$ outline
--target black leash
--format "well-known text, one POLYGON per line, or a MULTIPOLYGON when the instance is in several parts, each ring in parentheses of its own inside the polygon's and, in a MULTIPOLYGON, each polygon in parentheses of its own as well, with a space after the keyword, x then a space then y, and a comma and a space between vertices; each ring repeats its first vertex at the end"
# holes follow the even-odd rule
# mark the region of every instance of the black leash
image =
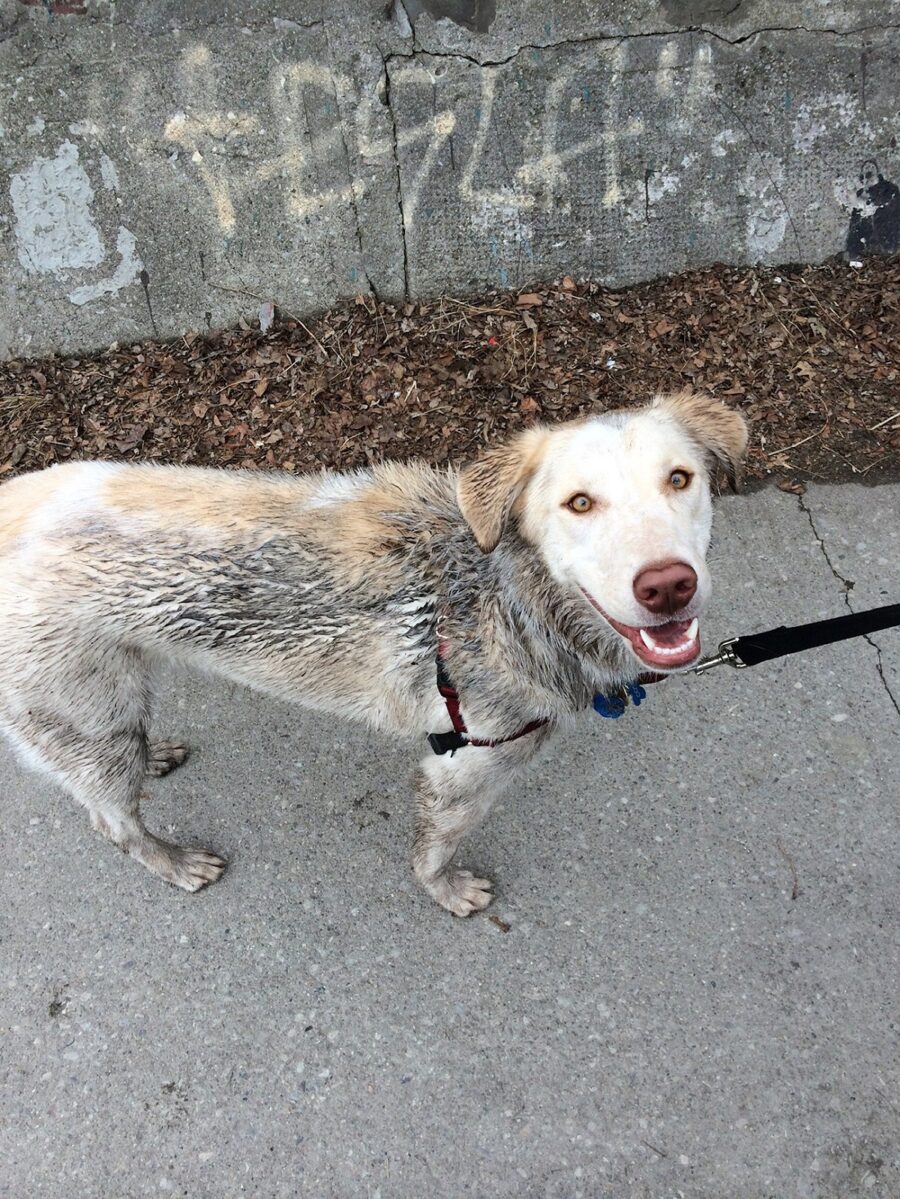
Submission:
POLYGON ((738 668, 749 667, 770 660, 836 642, 865 635, 888 628, 900 626, 900 602, 879 608, 826 620, 790 627, 781 626, 761 633, 731 639, 721 643, 716 654, 705 658, 693 668, 693 672, 699 674, 723 664, 738 668))
MULTIPOLYGON (((900 626, 900 602, 875 609, 793 627, 782 626, 760 633, 720 642, 717 653, 702 660, 690 670, 698 675, 725 663, 735 668, 745 668, 770 660, 894 627, 900 626)), ((446 704, 453 731, 428 735, 429 744, 436 754, 452 753, 468 745, 491 747, 516 740, 547 724, 546 720, 534 720, 509 737, 492 740, 479 740, 470 737, 461 714, 459 696, 447 673, 445 657, 449 647, 443 638, 439 643, 437 662, 438 689, 446 704)), ((640 682, 652 682, 662 676, 646 675, 637 681, 616 689, 612 693, 594 695, 593 706, 595 711, 606 718, 618 719, 631 703, 637 708, 647 696, 640 682)))

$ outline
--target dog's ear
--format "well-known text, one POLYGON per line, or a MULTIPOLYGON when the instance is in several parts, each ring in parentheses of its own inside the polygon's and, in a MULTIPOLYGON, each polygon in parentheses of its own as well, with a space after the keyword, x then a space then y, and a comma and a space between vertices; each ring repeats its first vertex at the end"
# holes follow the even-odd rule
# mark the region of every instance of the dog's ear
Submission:
POLYGON ((499 542, 516 501, 524 490, 540 458, 549 432, 542 426, 534 426, 511 440, 488 450, 460 472, 457 484, 457 499, 463 516, 470 527, 481 550, 486 553, 493 551, 499 542))
POLYGON ((742 416, 719 401, 705 395, 682 392, 677 394, 656 396, 652 407, 666 412, 683 426, 695 442, 705 450, 724 471, 731 489, 736 492, 739 488, 741 477, 741 468, 748 444, 748 425, 742 416))

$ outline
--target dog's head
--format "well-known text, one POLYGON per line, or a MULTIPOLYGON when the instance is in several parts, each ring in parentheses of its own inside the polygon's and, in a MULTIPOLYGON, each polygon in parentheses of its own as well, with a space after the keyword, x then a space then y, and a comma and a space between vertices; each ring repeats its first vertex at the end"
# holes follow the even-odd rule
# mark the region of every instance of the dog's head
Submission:
POLYGON ((493 552, 513 520, 521 537, 538 549, 553 579, 569 590, 624 639, 642 666, 664 671, 686 666, 699 656, 698 619, 709 600, 710 582, 705 560, 711 528, 711 477, 721 467, 734 489, 748 440, 744 418, 709 397, 683 393, 658 397, 649 408, 604 414, 549 428, 538 426, 487 452, 460 473, 457 493, 461 510, 483 552, 493 552))

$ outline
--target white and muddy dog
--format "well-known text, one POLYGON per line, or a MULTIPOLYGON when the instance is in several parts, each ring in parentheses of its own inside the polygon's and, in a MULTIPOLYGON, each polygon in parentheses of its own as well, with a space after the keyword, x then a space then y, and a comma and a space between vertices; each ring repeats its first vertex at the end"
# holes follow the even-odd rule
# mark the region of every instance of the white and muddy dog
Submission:
POLYGON ((416 776, 417 818, 412 868, 435 901, 461 917, 489 904, 491 884, 453 863, 459 844, 562 720, 589 705, 594 692, 687 666, 699 655, 698 621, 709 598, 710 475, 718 463, 733 480, 746 447, 746 424, 736 413, 701 395, 660 397, 648 407, 530 429, 458 472, 419 465, 386 465, 354 473, 305 476, 104 463, 69 463, 0 486, 0 724, 27 763, 51 775, 87 809, 94 828, 165 880, 192 891, 218 879, 226 864, 213 852, 166 843, 145 828, 139 811, 144 777, 164 774, 185 759, 184 746, 148 737, 155 669, 164 661, 181 661, 268 693, 410 738, 464 729, 457 752, 426 753, 416 776), (450 686, 450 703, 435 684, 438 648, 450 686))

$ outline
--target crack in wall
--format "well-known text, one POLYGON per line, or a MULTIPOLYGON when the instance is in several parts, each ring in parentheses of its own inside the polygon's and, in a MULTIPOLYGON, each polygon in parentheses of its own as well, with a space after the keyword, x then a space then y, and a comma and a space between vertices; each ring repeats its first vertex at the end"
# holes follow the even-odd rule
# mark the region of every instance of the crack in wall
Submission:
MULTIPOLYGON (((428 50, 418 39, 415 25, 410 22, 411 46, 408 52, 393 50, 383 61, 388 61, 394 57, 410 59, 422 54, 432 57, 458 59, 482 67, 494 67, 508 64, 525 51, 544 51, 570 46, 587 46, 600 43, 619 44, 637 39, 668 38, 699 34, 732 46, 740 45, 765 33, 805 33, 830 36, 841 39, 871 32, 884 32, 900 30, 900 23, 886 22, 842 30, 829 27, 791 26, 763 26, 737 37, 731 38, 708 27, 691 25, 644 32, 597 34, 542 43, 524 43, 501 59, 482 59, 462 51, 428 50)), ((327 21, 317 20, 307 23, 291 21, 289 27, 241 21, 240 29, 255 33, 286 33, 327 28, 327 21)), ((29 61, 17 64, 19 70, 33 69, 41 62, 47 47, 63 52, 63 38, 52 38, 49 29, 42 29, 39 34, 48 41, 29 61)), ((25 28, 35 28, 20 21, 0 35, 0 42, 14 42, 25 28)), ((78 61, 79 68, 104 65, 116 56, 111 54, 88 62, 78 61)), ((151 41, 173 37, 173 30, 166 29, 148 34, 151 41)), ((132 26, 126 17, 114 22, 115 29, 127 29, 132 26)), ((198 33, 197 28, 190 26, 180 32, 198 33)), ((147 34, 142 32, 142 38, 146 40, 147 34)))
POLYGON ((403 259, 403 278, 404 300, 408 303, 410 298, 408 249, 407 238, 407 223, 404 205, 401 174, 397 122, 391 98, 391 85, 389 64, 394 55, 390 54, 382 58, 384 70, 384 95, 383 100, 390 117, 392 136, 392 149, 396 178, 396 200, 399 217, 403 259))
MULTIPOLYGON (((349 202, 354 221, 356 243, 359 254, 360 268, 367 287, 377 302, 381 298, 366 266, 366 258, 363 246, 363 239, 356 187, 354 165, 351 160, 345 129, 345 113, 336 88, 333 93, 338 115, 338 125, 346 168, 349 187, 349 202)), ((324 35, 329 61, 333 58, 326 28, 324 35)))
POLYGON ((601 43, 611 43, 618 45, 635 40, 655 38, 673 38, 698 34, 709 37, 732 46, 740 45, 765 33, 799 33, 820 34, 841 38, 846 38, 872 31, 883 32, 900 29, 900 24, 887 23, 857 27, 846 31, 826 27, 788 26, 764 26, 733 39, 704 26, 696 26, 622 34, 599 34, 544 43, 531 43, 521 44, 507 56, 499 59, 480 58, 462 51, 430 50, 417 41, 415 26, 412 31, 412 46, 408 53, 395 51, 388 55, 385 62, 395 57, 409 59, 423 54, 429 57, 459 59, 480 67, 493 67, 507 65, 524 52, 552 50, 565 47, 586 46, 601 43))
MULTIPOLYGON (((820 547, 825 560, 832 574, 842 586, 844 603, 849 613, 856 612, 850 601, 850 592, 854 586, 854 582, 842 575, 832 560, 824 540, 817 528, 811 510, 804 502, 802 494, 797 496, 800 509, 806 516, 814 536, 820 547)), ((900 716, 900 704, 890 688, 884 672, 882 651, 869 634, 864 634, 863 638, 876 652, 876 669, 884 689, 899 718, 900 716)))

